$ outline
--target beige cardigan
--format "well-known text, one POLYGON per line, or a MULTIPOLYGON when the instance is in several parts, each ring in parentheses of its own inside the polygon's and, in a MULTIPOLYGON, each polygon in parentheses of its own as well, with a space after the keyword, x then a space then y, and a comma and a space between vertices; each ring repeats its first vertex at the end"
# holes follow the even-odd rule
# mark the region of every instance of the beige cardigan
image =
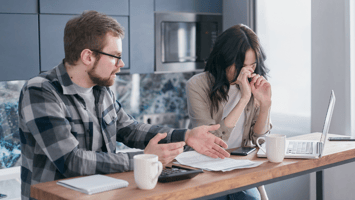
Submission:
MULTIPOLYGON (((224 119, 222 119, 224 103, 220 103, 218 112, 214 111, 211 114, 211 102, 209 97, 210 89, 213 85, 209 81, 208 75, 210 75, 207 71, 199 74, 195 75, 188 81, 186 86, 187 98, 188 112, 190 120, 189 128, 197 127, 203 125, 207 125, 220 124, 220 128, 212 133, 226 142, 230 136, 232 129, 225 126, 224 119)), ((253 96, 248 103, 244 111, 245 117, 244 130, 242 140, 242 146, 255 146, 255 142, 257 138, 263 135, 268 133, 271 130, 272 126, 270 122, 270 112, 269 115, 267 124, 268 130, 266 133, 262 134, 258 134, 254 133, 253 129, 257 119, 260 109, 256 106, 253 96)))
MULTIPOLYGON (((226 127, 222 118, 224 105, 221 102, 219 105, 219 111, 211 113, 211 104, 209 96, 210 89, 213 85, 209 83, 208 72, 204 72, 193 76, 187 83, 186 89, 187 93, 187 98, 188 112, 190 119, 189 129, 203 125, 207 125, 220 124, 220 128, 212 133, 227 142, 230 135, 233 128, 226 127)), ((259 112, 259 107, 255 106, 254 100, 253 96, 248 103, 245 109, 245 117, 244 130, 242 140, 242 146, 255 146, 255 142, 258 137, 263 136, 252 132, 257 119, 259 112)), ((269 200, 265 189, 263 185, 258 187, 261 196, 261 200, 269 200)), ((269 113, 267 125, 269 130, 264 134, 268 134, 272 127, 270 120, 270 113, 269 113)), ((191 148, 187 148, 186 150, 190 149, 191 148)))

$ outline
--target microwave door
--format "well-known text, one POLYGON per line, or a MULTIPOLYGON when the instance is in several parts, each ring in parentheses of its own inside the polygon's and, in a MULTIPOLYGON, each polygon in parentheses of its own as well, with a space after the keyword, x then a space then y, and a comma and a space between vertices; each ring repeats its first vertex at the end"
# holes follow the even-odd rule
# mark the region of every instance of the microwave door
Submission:
POLYGON ((162 52, 162 63, 171 63, 194 62, 197 60, 196 45, 196 23, 192 22, 162 22, 162 44, 161 48, 162 52))
POLYGON ((203 22, 199 22, 197 28, 197 35, 198 35, 196 43, 197 45, 197 53, 198 61, 205 62, 213 48, 214 43, 218 35, 218 27, 217 23, 203 22))
POLYGON ((155 73, 176 72, 181 72, 202 71, 205 65, 205 61, 211 52, 212 46, 218 34, 222 29, 222 16, 218 15, 186 13, 172 13, 155 13, 155 73))

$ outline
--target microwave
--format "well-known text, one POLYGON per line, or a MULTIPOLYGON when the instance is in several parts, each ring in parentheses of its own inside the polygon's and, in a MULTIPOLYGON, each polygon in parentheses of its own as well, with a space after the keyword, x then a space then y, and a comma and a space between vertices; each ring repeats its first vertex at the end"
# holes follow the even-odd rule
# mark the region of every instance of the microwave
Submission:
POLYGON ((176 72, 183 72, 202 71, 204 68, 206 59, 207 59, 213 47, 213 45, 217 37, 222 31, 222 14, 206 14, 184 13, 155 13, 155 73, 176 72))

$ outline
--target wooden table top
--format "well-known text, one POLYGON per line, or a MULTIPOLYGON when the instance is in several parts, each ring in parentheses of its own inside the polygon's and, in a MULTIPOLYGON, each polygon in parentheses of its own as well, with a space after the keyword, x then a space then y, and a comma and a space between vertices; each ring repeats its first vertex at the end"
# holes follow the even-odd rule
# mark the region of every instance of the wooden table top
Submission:
MULTIPOLYGON (((41 183, 31 186, 31 197, 38 199, 49 199, 53 200, 72 199, 80 200, 103 199, 189 199, 201 197, 225 191, 250 185, 297 173, 355 158, 355 142, 330 142, 327 140, 325 146, 323 157, 319 159, 286 159, 281 163, 271 163, 265 158, 258 158, 255 152, 247 156, 238 156, 230 155, 234 159, 249 159, 255 161, 263 161, 264 163, 258 167, 246 169, 239 169, 227 172, 214 172, 206 171, 191 179, 167 183, 158 183, 154 189, 150 190, 142 190, 137 187, 134 180, 134 175, 132 171, 128 172, 112 174, 106 175, 108 176, 125 180, 129 182, 129 187, 118 189, 92 195, 88 195, 57 185, 57 181, 41 183)), ((308 139, 319 140, 321 133, 313 133, 290 138, 288 139, 308 139)), ((332 134, 328 134, 328 136, 339 136, 332 134)))

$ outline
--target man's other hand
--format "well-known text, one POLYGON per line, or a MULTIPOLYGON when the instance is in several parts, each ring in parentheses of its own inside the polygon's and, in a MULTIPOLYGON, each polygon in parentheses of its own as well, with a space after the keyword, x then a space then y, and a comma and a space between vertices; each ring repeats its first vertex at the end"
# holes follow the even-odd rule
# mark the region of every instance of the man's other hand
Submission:
POLYGON ((226 143, 221 139, 215 136, 211 133, 208 131, 213 131, 218 129, 220 125, 218 123, 217 125, 207 126, 200 126, 195 128, 191 130, 187 130, 185 137, 185 140, 187 144, 188 145, 198 152, 207 156, 214 158, 222 158, 229 157, 230 155, 225 149, 228 147, 226 143))
POLYGON ((158 144, 158 142, 167 136, 167 133, 159 133, 151 139, 148 144, 144 151, 145 154, 154 154, 158 156, 159 157, 159 161, 164 165, 165 165, 171 162, 178 155, 183 152, 183 148, 185 144, 185 142, 181 142, 162 144, 158 144))

